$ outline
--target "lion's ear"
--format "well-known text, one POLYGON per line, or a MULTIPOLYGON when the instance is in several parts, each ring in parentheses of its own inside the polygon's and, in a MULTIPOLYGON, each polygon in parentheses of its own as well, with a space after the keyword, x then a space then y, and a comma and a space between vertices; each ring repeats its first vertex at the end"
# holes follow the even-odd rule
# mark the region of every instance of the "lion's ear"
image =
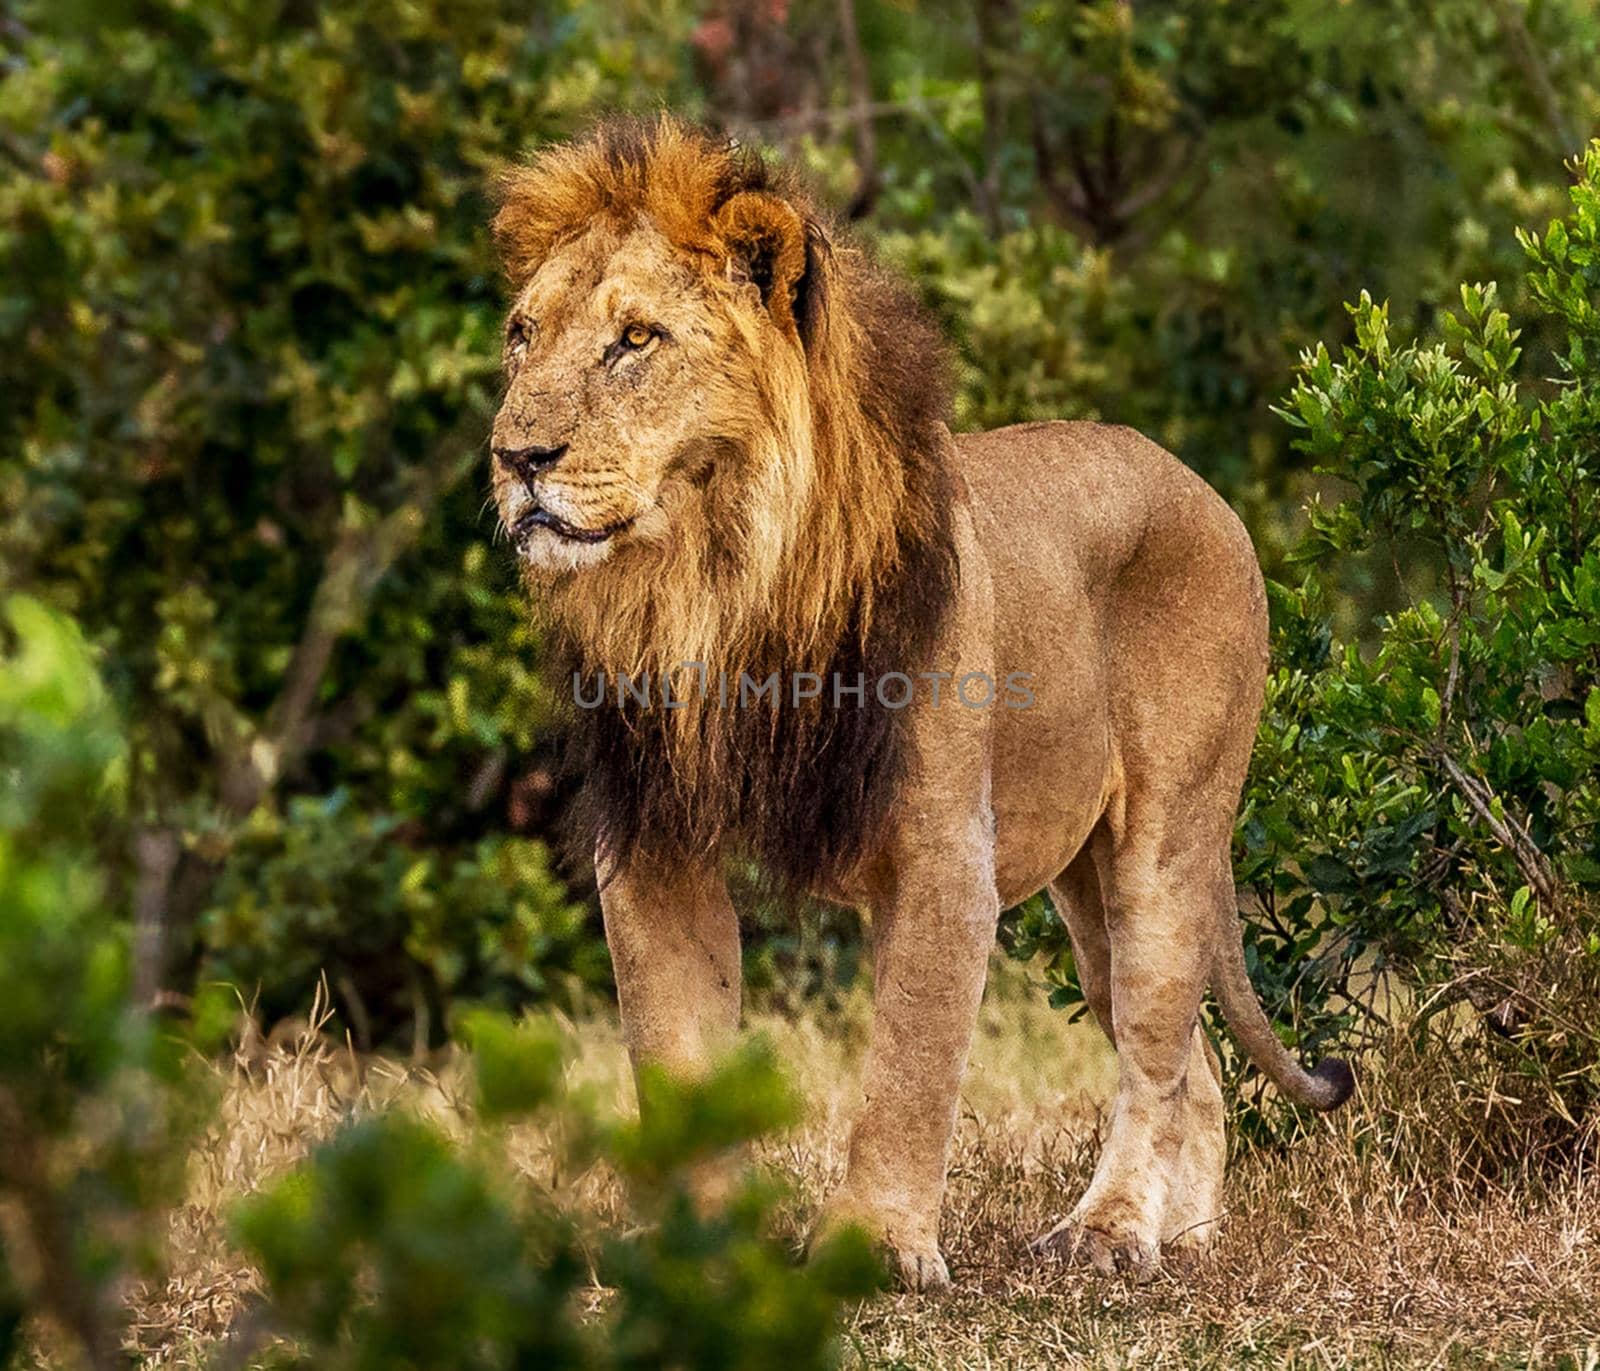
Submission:
POLYGON ((793 207, 779 196, 758 192, 742 192, 731 197, 716 214, 715 225, 726 252, 726 267, 732 280, 755 284, 776 325, 783 331, 801 334, 807 311, 802 295, 806 288, 814 234, 793 207))

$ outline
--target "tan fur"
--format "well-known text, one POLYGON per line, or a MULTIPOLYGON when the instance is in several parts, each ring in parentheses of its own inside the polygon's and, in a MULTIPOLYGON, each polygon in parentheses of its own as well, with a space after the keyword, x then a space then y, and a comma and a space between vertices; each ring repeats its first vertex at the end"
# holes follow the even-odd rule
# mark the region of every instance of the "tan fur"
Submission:
MULTIPOLYGON (((1264 591, 1248 537, 1227 506, 1184 466, 1133 431, 1087 424, 1033 425, 953 439, 903 402, 919 382, 870 308, 871 268, 838 247, 793 188, 765 188, 737 156, 669 120, 547 151, 511 176, 497 226, 516 293, 512 330, 536 320, 537 332, 508 358, 509 389, 493 433, 497 452, 568 445, 559 460, 526 480, 498 461, 494 484, 505 524, 515 527, 533 498, 574 528, 622 530, 596 545, 537 530, 519 548, 535 595, 583 663, 621 670, 819 668, 851 645, 913 644, 919 658, 896 669, 949 672, 941 705, 924 679, 912 707, 871 735, 892 773, 892 802, 880 808, 817 893, 867 908, 873 920, 876 1017, 846 1178, 823 1223, 864 1220, 886 1240, 908 1285, 931 1288, 948 1280, 936 1233, 958 1093, 999 911, 1048 886, 1067 920, 1089 1004, 1118 1047, 1123 1077, 1092 1186, 1040 1250, 1085 1258, 1102 1270, 1152 1271, 1163 1244, 1202 1245, 1219 1219, 1224 1114, 1215 1057, 1197 1020, 1210 980, 1247 1048, 1287 1091, 1323 1108, 1343 1097, 1339 1079, 1307 1076, 1276 1044, 1242 978, 1228 856, 1232 821, 1261 703, 1266 660, 1264 591), (954 682, 966 672, 1029 673, 1034 700, 1028 709, 953 705, 954 682), (657 331, 637 353, 607 351, 633 320, 657 331), (895 574, 931 546, 913 584, 895 574)), ((739 1027, 739 936, 721 869, 750 811, 730 805, 727 824, 686 845, 649 841, 604 854, 602 903, 633 1055, 695 1072, 739 1027)), ((666 750, 677 804, 691 815, 740 790, 738 762, 716 746, 733 716, 700 703, 636 737, 638 748, 666 750)), ((804 829, 807 795, 797 792, 772 802, 804 829)))

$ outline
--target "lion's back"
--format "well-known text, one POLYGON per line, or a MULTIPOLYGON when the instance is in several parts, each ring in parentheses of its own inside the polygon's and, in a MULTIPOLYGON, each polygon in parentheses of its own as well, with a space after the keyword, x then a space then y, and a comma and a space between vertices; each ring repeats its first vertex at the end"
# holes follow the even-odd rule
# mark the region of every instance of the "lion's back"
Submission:
POLYGON ((1026 553, 1031 545, 1069 546, 1091 580, 1113 578, 1150 550, 1149 539, 1166 528, 1184 528, 1191 549, 1197 537, 1224 554, 1250 548, 1239 521, 1219 495, 1182 462, 1133 428, 1089 421, 1042 421, 956 436, 961 471, 972 495, 980 536, 992 556, 1010 547, 1026 553))
POLYGON ((1261 592, 1259 567, 1250 539, 1237 515, 1212 487, 1165 449, 1131 428, 1086 421, 1049 421, 956 436, 959 464, 970 494, 979 538, 997 581, 1057 581, 1069 595, 1080 589, 1095 599, 1162 592, 1186 598, 1195 587, 1254 618, 1261 592))

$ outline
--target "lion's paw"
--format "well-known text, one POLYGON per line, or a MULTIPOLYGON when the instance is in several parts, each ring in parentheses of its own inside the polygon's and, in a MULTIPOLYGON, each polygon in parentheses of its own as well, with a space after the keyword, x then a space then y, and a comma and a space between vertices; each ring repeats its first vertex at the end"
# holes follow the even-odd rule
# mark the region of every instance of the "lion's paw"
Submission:
POLYGON ((1138 1281, 1150 1280, 1160 1268, 1161 1255, 1159 1246, 1130 1231, 1109 1231, 1070 1218, 1062 1221, 1028 1244, 1029 1252, 1038 1258, 1088 1265, 1102 1275, 1127 1275, 1138 1281))
POLYGON ((828 1206, 813 1230, 808 1246, 813 1249, 845 1225, 860 1228, 870 1236, 890 1277, 904 1290, 916 1293, 934 1293, 948 1290, 952 1284, 948 1267, 935 1242, 905 1236, 906 1226, 847 1201, 838 1200, 828 1206))
POLYGON ((951 1279, 946 1262, 936 1247, 920 1248, 898 1247, 886 1241, 884 1246, 890 1271, 903 1289, 915 1293, 937 1294, 946 1291, 951 1287, 951 1279))

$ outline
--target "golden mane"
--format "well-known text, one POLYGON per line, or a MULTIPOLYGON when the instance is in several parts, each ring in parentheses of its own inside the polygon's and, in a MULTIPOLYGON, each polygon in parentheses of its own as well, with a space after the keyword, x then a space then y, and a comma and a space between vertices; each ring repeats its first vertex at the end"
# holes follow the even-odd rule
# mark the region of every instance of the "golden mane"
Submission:
MULTIPOLYGON (((647 220, 702 273, 712 300, 732 298, 731 262, 739 285, 754 283, 783 343, 757 353, 761 412, 772 419, 747 463, 751 474, 732 546, 682 539, 647 576, 604 565, 542 590, 575 670, 665 674, 682 662, 703 662, 714 681, 719 672, 879 674, 924 669, 955 583, 951 511, 957 497, 949 449, 946 353, 941 338, 916 304, 857 249, 841 244, 802 188, 756 154, 666 115, 606 120, 582 139, 548 148, 505 174, 494 229, 509 277, 520 288, 550 256, 603 221, 620 229, 647 220)), ((663 711, 608 706, 582 715, 588 811, 618 859, 642 841, 710 851, 742 843, 787 887, 825 885, 849 865, 872 835, 901 771, 900 716, 869 698, 863 705, 663 711)))

